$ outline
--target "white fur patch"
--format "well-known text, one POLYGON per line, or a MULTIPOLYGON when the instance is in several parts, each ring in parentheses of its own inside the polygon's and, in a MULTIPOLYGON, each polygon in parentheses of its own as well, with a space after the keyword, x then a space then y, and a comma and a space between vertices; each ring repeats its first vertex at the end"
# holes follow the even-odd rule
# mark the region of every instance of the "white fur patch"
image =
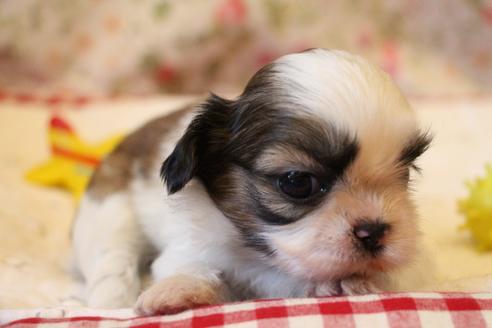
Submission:
POLYGON ((275 62, 275 78, 279 85, 283 85, 290 101, 296 102, 300 109, 307 111, 342 129, 346 130, 358 138, 364 148, 373 148, 379 145, 392 149, 402 144, 417 128, 415 114, 405 98, 388 75, 369 62, 360 57, 341 51, 316 49, 311 51, 284 56, 275 62))

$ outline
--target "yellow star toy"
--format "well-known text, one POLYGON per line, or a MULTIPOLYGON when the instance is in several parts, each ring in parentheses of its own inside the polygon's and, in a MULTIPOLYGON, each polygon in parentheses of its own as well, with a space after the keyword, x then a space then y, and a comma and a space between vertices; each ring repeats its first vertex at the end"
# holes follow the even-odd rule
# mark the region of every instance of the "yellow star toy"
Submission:
POLYGON ((88 144, 81 140, 69 124, 59 117, 53 116, 50 121, 49 136, 52 157, 46 162, 28 171, 26 175, 26 179, 31 182, 39 185, 56 187, 60 187, 71 192, 75 200, 78 201, 82 195, 92 174, 104 156, 112 150, 122 139, 122 135, 114 136, 98 144, 88 144))

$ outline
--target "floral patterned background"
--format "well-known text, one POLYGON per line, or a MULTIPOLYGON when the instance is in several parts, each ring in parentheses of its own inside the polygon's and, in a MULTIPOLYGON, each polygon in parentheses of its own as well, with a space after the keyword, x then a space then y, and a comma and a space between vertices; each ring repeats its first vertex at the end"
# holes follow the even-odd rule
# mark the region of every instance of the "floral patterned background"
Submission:
POLYGON ((441 95, 488 92, 492 90, 492 1, 470 0, 302 0, 106 0, 0 0, 0 90, 32 90, 43 93, 105 95, 206 92, 236 92, 259 67, 283 54, 313 47, 339 48, 358 53, 373 60, 390 73, 407 94, 437 94, 441 95))

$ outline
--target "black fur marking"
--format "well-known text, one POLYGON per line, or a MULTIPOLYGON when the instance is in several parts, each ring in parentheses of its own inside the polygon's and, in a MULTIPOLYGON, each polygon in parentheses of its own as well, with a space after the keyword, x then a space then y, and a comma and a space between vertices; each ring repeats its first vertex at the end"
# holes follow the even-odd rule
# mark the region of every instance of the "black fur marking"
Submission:
POLYGON ((266 223, 272 225, 285 225, 294 222, 295 220, 279 215, 270 210, 265 207, 258 201, 256 201, 255 203, 254 201, 256 216, 266 223))

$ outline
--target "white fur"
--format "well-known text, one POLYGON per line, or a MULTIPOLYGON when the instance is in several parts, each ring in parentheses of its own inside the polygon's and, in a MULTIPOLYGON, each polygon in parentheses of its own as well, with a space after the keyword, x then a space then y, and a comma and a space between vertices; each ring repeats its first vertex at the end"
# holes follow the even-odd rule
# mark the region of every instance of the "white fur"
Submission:
POLYGON ((87 292, 86 298, 89 306, 94 307, 120 307, 132 305, 140 290, 140 281, 138 275, 139 258, 143 251, 145 239, 137 225, 129 194, 125 192, 112 195, 100 203, 86 196, 81 201, 79 213, 74 225, 73 242, 75 246, 74 259, 81 274, 86 278, 87 292))
POLYGON ((330 122, 342 126, 351 127, 353 131, 359 131, 366 126, 370 128, 371 134, 375 132, 368 124, 377 123, 386 128, 397 128, 400 123, 415 128, 415 114, 404 97, 389 76, 371 63, 359 57, 342 51, 332 50, 315 49, 304 53, 287 55, 276 61, 277 71, 276 80, 289 86, 286 91, 290 98, 300 105, 302 109, 310 111, 330 122), (401 117, 396 122, 392 120, 401 117))

